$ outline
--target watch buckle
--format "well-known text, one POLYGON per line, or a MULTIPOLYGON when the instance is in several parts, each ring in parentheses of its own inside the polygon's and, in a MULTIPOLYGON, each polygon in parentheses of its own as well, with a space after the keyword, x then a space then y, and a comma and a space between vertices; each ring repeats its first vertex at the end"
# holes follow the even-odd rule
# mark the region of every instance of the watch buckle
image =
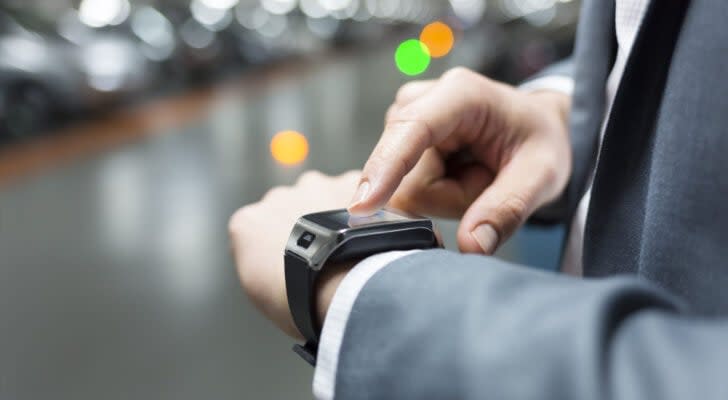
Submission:
POLYGON ((312 341, 307 341, 304 345, 296 344, 293 346, 292 350, 312 366, 316 367, 317 344, 312 341))

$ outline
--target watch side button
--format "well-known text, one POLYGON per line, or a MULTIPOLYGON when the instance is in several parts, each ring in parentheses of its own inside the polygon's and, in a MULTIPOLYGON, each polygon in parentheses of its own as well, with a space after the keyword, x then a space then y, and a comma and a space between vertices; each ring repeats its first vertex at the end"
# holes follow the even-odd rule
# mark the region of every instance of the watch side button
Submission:
POLYGON ((305 231, 305 232, 301 234, 297 241, 297 245, 302 248, 307 249, 312 243, 315 239, 315 234, 311 233, 312 232, 305 231))

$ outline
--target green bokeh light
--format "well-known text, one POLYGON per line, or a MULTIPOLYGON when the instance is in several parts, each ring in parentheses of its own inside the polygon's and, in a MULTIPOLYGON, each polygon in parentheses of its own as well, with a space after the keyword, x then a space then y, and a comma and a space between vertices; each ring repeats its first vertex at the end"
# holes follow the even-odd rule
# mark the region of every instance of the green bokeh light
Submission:
POLYGON ((428 49, 422 42, 416 39, 410 39, 401 43, 398 47, 395 54, 395 61, 398 68, 402 73, 411 76, 416 76, 426 71, 430 63, 431 59, 428 49))

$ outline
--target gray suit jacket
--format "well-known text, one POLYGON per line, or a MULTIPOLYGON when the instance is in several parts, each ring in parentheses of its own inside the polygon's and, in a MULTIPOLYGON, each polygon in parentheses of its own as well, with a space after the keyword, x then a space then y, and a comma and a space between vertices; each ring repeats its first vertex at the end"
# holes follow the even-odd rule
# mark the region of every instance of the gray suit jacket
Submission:
MULTIPOLYGON (((653 0, 637 39, 616 98, 599 157, 586 230, 584 264, 586 279, 577 279, 506 264, 493 258, 461 255, 440 250, 422 252, 399 260, 379 272, 367 283, 354 304, 342 343, 335 389, 338 398, 347 399, 670 399, 728 399, 728 200, 728 176, 725 163, 728 158, 728 1, 714 0, 653 0)), ((597 156, 598 131, 606 108, 604 90, 614 51, 614 3, 609 0, 584 0, 572 69, 576 83, 572 114, 572 140, 575 164, 574 176, 555 216, 566 219, 572 215, 597 156)))

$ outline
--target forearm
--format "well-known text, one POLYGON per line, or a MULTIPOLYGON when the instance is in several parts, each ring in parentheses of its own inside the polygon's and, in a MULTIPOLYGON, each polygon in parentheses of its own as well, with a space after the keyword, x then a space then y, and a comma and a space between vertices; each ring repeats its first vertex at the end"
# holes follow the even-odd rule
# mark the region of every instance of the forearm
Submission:
POLYGON ((336 389, 336 396, 349 399, 368 398, 432 399, 441 398, 492 398, 597 399, 602 394, 614 393, 616 398, 686 398, 688 392, 700 387, 705 398, 722 398, 721 381, 714 376, 728 367, 728 352, 721 351, 723 338, 728 332, 726 321, 691 320, 682 315, 678 303, 668 295, 635 279, 622 278, 587 281, 530 270, 489 258, 457 255, 440 251, 428 251, 399 260, 381 271, 367 283, 352 309, 339 355, 336 389))

